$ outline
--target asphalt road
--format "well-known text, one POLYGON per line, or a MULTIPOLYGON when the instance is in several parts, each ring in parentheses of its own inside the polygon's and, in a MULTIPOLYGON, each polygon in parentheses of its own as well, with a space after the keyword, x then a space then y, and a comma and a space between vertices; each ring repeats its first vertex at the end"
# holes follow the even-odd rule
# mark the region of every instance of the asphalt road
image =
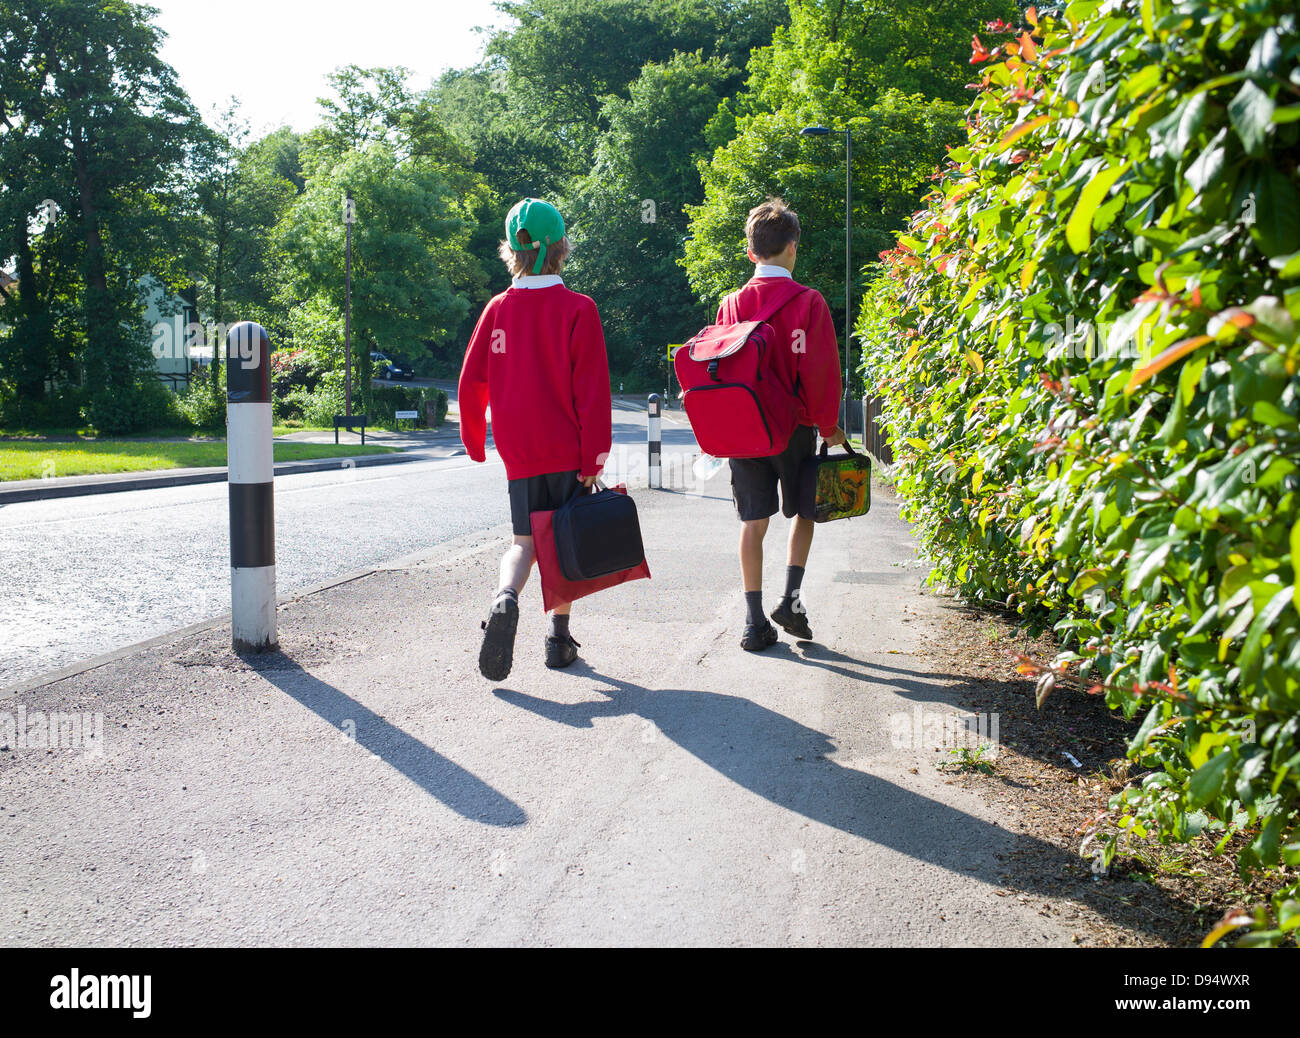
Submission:
MULTIPOLYGON (((0 553, 7 573, 0 592, 0 690, 38 675, 229 612, 228 506, 226 485, 217 483, 17 504, 0 508, 0 553)), ((376 564, 421 552, 466 534, 508 521, 504 467, 491 453, 483 466, 461 457, 369 469, 340 466, 339 470, 283 477, 276 479, 277 589, 282 596, 376 564)), ((645 418, 632 410, 616 409, 613 470, 644 478, 645 418)), ((664 425, 665 451, 689 452, 695 448, 689 429, 670 418, 664 425)))

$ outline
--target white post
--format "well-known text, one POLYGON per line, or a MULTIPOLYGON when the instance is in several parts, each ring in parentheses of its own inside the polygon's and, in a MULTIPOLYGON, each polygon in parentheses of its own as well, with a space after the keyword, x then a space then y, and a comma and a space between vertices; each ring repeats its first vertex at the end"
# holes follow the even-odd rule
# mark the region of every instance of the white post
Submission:
POLYGON ((253 322, 241 322, 229 330, 226 342, 228 397, 228 479, 231 540, 232 641, 236 652, 261 652, 277 650, 272 423, 269 370, 269 340, 266 330, 253 322))
POLYGON ((651 394, 648 399, 648 451, 649 479, 648 484, 651 489, 662 489, 661 450, 661 398, 659 394, 651 394))

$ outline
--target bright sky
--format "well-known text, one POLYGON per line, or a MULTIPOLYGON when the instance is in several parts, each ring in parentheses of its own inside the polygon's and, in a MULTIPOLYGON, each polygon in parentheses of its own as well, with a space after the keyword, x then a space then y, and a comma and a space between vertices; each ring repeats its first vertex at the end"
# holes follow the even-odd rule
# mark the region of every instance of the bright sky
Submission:
POLYGON ((169 35, 160 56, 177 71, 181 84, 209 123, 215 107, 224 107, 232 93, 243 101, 243 113, 256 136, 286 123, 301 132, 316 124, 318 112, 314 99, 326 93, 325 76, 339 66, 353 63, 365 67, 403 65, 413 70, 412 87, 424 88, 444 70, 474 64, 480 57, 485 40, 473 31, 476 26, 496 26, 507 22, 490 0, 318 0, 309 3, 280 0, 142 0, 160 11, 153 21, 169 35))

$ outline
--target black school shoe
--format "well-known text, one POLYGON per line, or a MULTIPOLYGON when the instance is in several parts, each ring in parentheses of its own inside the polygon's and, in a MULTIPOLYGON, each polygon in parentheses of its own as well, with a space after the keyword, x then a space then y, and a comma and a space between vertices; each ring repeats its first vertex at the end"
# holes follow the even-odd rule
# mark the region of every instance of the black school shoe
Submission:
POLYGON ((800 599, 797 595, 788 600, 783 600, 771 614, 771 618, 789 634, 803 640, 812 640, 812 632, 807 619, 807 613, 800 599))
POLYGON ((759 652, 778 641, 779 636, 775 627, 765 620, 762 624, 747 624, 741 642, 742 649, 752 652, 759 652))
POLYGON ((577 649, 581 646, 569 635, 558 637, 548 635, 545 640, 545 665, 552 669, 560 669, 568 666, 578 658, 577 649))
POLYGON ((512 668, 514 644, 519 614, 518 602, 513 596, 503 595, 495 599, 488 619, 482 623, 484 634, 479 660, 479 668, 482 675, 490 681, 501 681, 507 677, 512 668))

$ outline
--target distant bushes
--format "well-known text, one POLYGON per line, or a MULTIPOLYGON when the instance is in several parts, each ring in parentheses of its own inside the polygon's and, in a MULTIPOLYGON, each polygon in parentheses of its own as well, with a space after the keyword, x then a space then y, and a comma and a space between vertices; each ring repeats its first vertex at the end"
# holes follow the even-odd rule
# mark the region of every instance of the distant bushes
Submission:
POLYGON ((373 388, 368 416, 372 424, 391 429, 396 429, 395 412, 399 410, 414 410, 418 412, 417 427, 426 428, 426 404, 433 401, 435 408, 435 426, 442 424, 447 414, 448 398, 445 392, 434 387, 385 386, 373 388))
POLYGON ((224 432, 226 421, 226 381, 224 365, 219 371, 217 387, 213 389, 210 369, 200 369, 193 374, 187 387, 177 395, 176 404, 179 411, 192 426, 201 431, 224 432))
MULTIPOLYGON (((187 387, 174 394, 162 382, 144 384, 118 407, 113 396, 101 394, 96 412, 106 424, 89 426, 100 435, 121 435, 134 432, 193 431, 224 436, 227 412, 225 365, 219 369, 215 390, 208 367, 195 370, 187 387)), ((343 370, 321 370, 309 352, 300 350, 272 352, 271 380, 273 421, 284 426, 332 427, 334 417, 347 409, 343 370)), ((434 427, 444 422, 448 411, 448 395, 438 388, 397 384, 372 387, 364 394, 354 374, 353 413, 367 412, 371 426, 396 429, 395 411, 413 410, 418 412, 417 428, 426 428, 427 404, 433 403, 434 427)), ((0 428, 36 430, 56 428, 71 430, 88 427, 84 403, 73 387, 46 401, 21 401, 10 395, 0 409, 0 428)))
POLYGON ((84 411, 86 395, 80 387, 72 385, 63 388, 61 392, 49 394, 41 399, 25 398, 10 387, 0 386, 0 428, 7 430, 24 430, 33 432, 50 429, 63 430, 75 430, 84 425, 84 411))
MULTIPOLYGON (((346 408, 345 376, 343 370, 322 370, 310 352, 303 350, 273 352, 271 382, 274 418, 279 423, 330 427, 335 415, 344 413, 346 408)), ((436 423, 440 425, 447 415, 448 401, 446 393, 436 388, 393 384, 363 387, 353 371, 353 413, 366 413, 372 426, 395 429, 395 411, 414 410, 420 414, 417 427, 425 427, 426 403, 434 402, 436 423)))
POLYGON ((342 411, 343 379, 340 371, 337 379, 330 378, 328 372, 322 371, 312 354, 304 349, 291 350, 274 350, 271 355, 271 387, 274 420, 280 423, 299 422, 317 425, 330 424, 335 411, 331 409, 323 420, 320 416, 333 406, 336 394, 342 411))
POLYGON ((135 383, 103 389, 92 393, 88 404, 83 410, 84 418, 100 435, 111 436, 183 428, 190 423, 178 408, 177 397, 158 379, 146 377, 135 383))

